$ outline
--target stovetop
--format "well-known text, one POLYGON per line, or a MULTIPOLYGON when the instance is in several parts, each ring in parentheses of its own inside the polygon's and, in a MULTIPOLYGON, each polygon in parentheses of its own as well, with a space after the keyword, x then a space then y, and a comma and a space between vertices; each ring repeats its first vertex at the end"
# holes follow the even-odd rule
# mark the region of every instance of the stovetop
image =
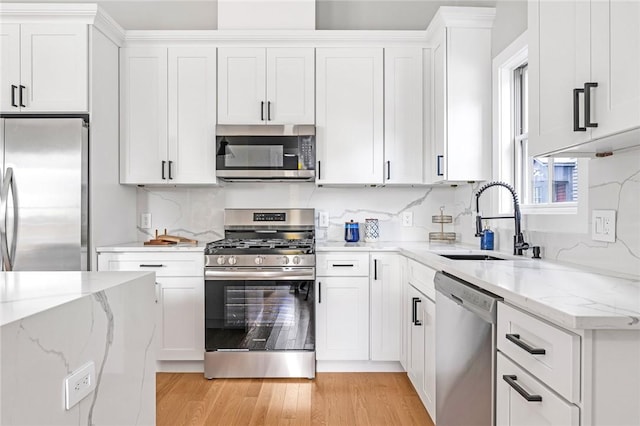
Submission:
POLYGON ((314 239, 248 239, 228 238, 208 243, 205 250, 205 255, 254 255, 258 254, 267 255, 291 255, 314 254, 314 239))

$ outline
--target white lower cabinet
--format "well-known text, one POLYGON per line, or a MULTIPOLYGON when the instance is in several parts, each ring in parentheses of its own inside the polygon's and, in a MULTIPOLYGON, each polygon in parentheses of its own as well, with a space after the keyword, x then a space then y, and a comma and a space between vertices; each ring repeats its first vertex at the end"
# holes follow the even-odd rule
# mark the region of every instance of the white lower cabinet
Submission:
POLYGON ((370 266, 372 270, 370 274, 370 315, 371 319, 370 344, 370 360, 375 361, 400 361, 401 329, 401 308, 402 300, 400 274, 400 256, 396 254, 387 254, 371 253, 370 266))
POLYGON ((204 348, 204 272, 203 256, 201 252, 186 253, 166 252, 152 252, 98 253, 98 270, 103 271, 147 271, 156 273, 156 286, 157 320, 156 325, 157 361, 174 361, 203 360, 204 348))
POLYGON ((405 302, 410 316, 410 330, 408 334, 408 348, 407 370, 408 376, 431 417, 435 421, 435 367, 435 302, 414 287, 408 284, 408 296, 405 302))
POLYGON ((579 408, 563 399, 555 393, 501 353, 497 353, 496 401, 496 426, 533 426, 544 425, 579 426, 579 408))
POLYGON ((350 277, 326 276, 316 278, 316 357, 318 361, 329 360, 369 360, 369 280, 368 276, 350 277))

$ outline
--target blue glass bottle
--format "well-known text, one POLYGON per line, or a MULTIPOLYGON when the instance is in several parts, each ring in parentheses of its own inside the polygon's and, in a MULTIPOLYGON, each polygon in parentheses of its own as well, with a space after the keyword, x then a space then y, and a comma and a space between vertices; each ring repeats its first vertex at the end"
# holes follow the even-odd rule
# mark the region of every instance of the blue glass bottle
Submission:
POLYGON ((482 234, 481 239, 481 249, 484 250, 494 250, 494 232, 490 229, 489 228, 487 224, 485 222, 485 227, 482 234))

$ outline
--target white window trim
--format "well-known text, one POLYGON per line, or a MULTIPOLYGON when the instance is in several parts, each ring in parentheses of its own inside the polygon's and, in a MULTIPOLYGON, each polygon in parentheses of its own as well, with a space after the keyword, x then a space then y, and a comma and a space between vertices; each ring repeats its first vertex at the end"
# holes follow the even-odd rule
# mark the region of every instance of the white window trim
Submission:
MULTIPOLYGON (((514 88, 512 82, 514 70, 528 61, 528 38, 527 31, 525 31, 493 59, 492 68, 493 91, 492 95, 493 121, 493 176, 495 180, 507 182, 515 182, 514 167, 514 147, 510 142, 515 130, 511 112, 513 108, 514 88), (509 140, 508 144, 502 141, 509 140)), ((492 205, 497 205, 500 214, 512 213, 513 203, 509 194, 503 194, 501 190, 497 201, 492 200, 492 205)))

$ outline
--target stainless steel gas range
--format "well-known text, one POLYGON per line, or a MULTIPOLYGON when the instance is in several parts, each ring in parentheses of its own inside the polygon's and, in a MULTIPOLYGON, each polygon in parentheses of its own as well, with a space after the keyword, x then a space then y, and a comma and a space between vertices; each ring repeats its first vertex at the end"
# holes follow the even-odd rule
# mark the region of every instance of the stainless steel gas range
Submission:
POLYGON ((315 377, 315 322, 314 299, 315 264, 314 209, 226 209, 225 214, 225 239, 208 243, 205 252, 205 378, 253 377, 315 377))

